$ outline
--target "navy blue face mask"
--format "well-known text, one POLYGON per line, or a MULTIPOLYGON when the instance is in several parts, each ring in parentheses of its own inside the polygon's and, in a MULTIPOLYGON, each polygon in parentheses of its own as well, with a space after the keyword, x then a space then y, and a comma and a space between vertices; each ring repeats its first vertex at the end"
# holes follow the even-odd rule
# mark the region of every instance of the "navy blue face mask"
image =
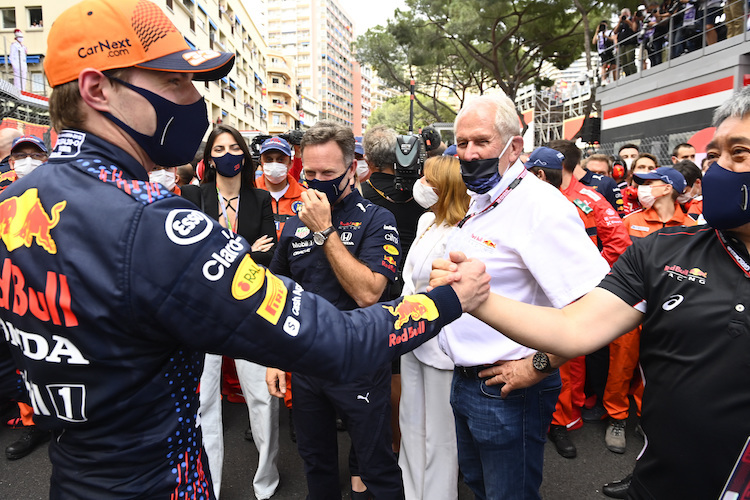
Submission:
POLYGON ((315 179, 307 181, 308 187, 325 194, 329 202, 332 207, 338 200, 341 194, 347 188, 348 182, 342 189, 340 186, 343 180, 349 171, 349 168, 340 176, 331 180, 319 180, 315 179))
POLYGON ((216 167, 217 173, 225 177, 233 177, 241 172, 244 159, 244 154, 236 155, 229 153, 227 153, 222 156, 216 157, 212 155, 212 159, 216 167))
POLYGON ((703 215, 710 226, 716 229, 724 230, 736 228, 750 222, 750 172, 734 172, 721 167, 718 163, 713 162, 703 177, 702 183, 703 205, 703 215))
POLYGON ((156 130, 153 136, 148 136, 136 131, 109 112, 102 112, 102 114, 121 128, 138 144, 156 165, 167 167, 183 165, 192 160, 209 125, 206 104, 203 98, 189 105, 183 105, 177 104, 154 93, 114 77, 107 77, 139 94, 149 101, 155 110, 157 123, 156 130))

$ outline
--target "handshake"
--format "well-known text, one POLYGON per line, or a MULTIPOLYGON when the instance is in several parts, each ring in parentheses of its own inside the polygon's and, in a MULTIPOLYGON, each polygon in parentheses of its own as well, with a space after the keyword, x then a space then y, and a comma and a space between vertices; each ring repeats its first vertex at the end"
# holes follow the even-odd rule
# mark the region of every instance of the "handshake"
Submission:
POLYGON ((450 252, 450 260, 438 259, 433 262, 428 290, 443 285, 449 285, 453 288, 461 303, 463 312, 471 312, 487 300, 490 292, 490 277, 486 272, 486 267, 482 262, 474 259, 469 259, 461 252, 450 252))

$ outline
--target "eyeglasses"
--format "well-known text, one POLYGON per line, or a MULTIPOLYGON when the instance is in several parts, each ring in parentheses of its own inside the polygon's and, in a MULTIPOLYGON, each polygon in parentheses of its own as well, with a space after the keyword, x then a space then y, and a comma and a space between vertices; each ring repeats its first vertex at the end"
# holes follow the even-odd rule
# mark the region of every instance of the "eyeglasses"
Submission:
POLYGON ((17 152, 19 153, 14 153, 9 156, 15 160, 22 160, 28 157, 30 157, 35 160, 44 161, 48 159, 48 155, 44 153, 31 153, 17 152))

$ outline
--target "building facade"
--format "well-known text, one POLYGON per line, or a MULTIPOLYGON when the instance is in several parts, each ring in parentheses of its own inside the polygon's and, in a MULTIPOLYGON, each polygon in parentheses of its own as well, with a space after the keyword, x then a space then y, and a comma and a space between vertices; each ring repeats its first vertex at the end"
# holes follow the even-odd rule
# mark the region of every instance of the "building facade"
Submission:
MULTIPOLYGON (((269 131, 269 102, 267 69, 268 49, 261 32, 255 25, 256 13, 252 18, 243 0, 154 0, 166 13, 191 47, 236 53, 235 67, 222 81, 195 84, 206 100, 210 119, 213 123, 224 123, 242 130, 269 131)), ((28 77, 29 90, 40 95, 48 95, 50 90, 44 76, 41 62, 47 50, 46 41, 49 28, 57 17, 77 0, 11 0, 0 8, 0 35, 4 40, 4 53, 3 64, 7 60, 15 29, 21 29, 25 33, 24 43, 27 47, 28 77)), ((12 82, 12 68, 1 67, 4 79, 12 82)), ((255 0, 261 4, 266 0, 255 0)))

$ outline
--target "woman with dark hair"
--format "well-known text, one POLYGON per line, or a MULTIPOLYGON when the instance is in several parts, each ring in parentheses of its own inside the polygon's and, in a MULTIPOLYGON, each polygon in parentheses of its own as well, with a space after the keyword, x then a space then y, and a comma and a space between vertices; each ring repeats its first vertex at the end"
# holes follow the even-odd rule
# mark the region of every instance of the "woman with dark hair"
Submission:
MULTIPOLYGON (((227 125, 217 125, 207 139, 203 157, 205 172, 200 186, 184 186, 182 195, 197 205, 205 213, 215 219, 231 233, 238 234, 252 244, 251 256, 256 262, 265 266, 269 265, 277 241, 270 194, 254 187, 254 171, 250 152, 246 143, 237 130, 227 125)), ((259 452, 259 460, 253 483, 254 492, 258 499, 270 498, 278 487, 279 475, 277 466, 278 450, 278 404, 268 392, 265 381, 265 368, 248 361, 236 360, 237 373, 250 416, 250 425, 254 441, 259 452)), ((208 456, 215 494, 219 498, 223 460, 223 430, 220 391, 222 357, 214 354, 206 354, 203 374, 200 381, 200 400, 204 447, 208 456)), ((209 260, 203 270, 207 279, 219 279, 225 269, 217 259, 212 266, 209 260)))

